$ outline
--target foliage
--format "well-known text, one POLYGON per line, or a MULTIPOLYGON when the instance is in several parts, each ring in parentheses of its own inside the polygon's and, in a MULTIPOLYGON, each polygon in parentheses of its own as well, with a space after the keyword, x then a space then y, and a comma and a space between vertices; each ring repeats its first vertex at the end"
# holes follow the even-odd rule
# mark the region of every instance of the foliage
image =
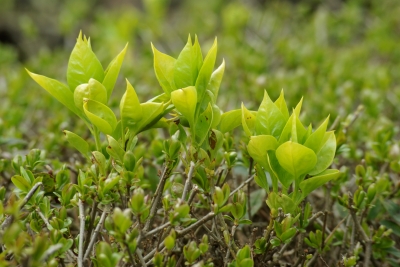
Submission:
MULTIPOLYGON (((65 82, 29 72, 30 76, 67 109, 36 89, 17 60, 12 48, 0 49, 0 68, 8 89, 0 82, 0 94, 6 93, 0 111, 0 177, 1 264, 8 266, 71 265, 120 266, 127 264, 163 266, 254 266, 296 264, 303 266, 399 265, 399 187, 397 182, 399 169, 398 128, 395 123, 399 110, 396 90, 399 76, 393 70, 398 66, 397 37, 394 33, 399 5, 389 0, 381 5, 373 3, 341 3, 337 10, 325 5, 271 3, 261 6, 236 2, 223 6, 219 0, 210 5, 190 1, 178 5, 174 14, 168 11, 168 1, 144 1, 143 12, 132 6, 123 10, 97 11, 94 20, 103 31, 93 30, 94 42, 80 33, 67 65, 65 82), (173 57, 160 51, 176 50, 186 32, 197 32, 208 41, 202 49, 196 36, 190 36, 181 52, 173 57), (164 35, 170 30, 166 14, 171 15, 180 26, 178 34, 164 35), (107 50, 115 51, 129 37, 130 43, 113 60, 107 50), (199 19, 205 10, 217 12, 218 21, 199 19), (182 20, 179 16, 195 9, 192 20, 182 20), (221 30, 217 40, 211 41, 218 22, 221 30), (128 78, 125 85, 118 77, 120 71, 128 78), (152 62, 154 74, 149 73, 152 62), (219 59, 221 52, 226 60, 219 59)), ((26 62, 28 69, 47 73, 53 77, 62 77, 64 51, 43 51, 26 62)), ((62 29, 69 37, 78 30, 72 21, 62 29)), ((88 2, 80 5, 81 16, 90 10, 88 2)))

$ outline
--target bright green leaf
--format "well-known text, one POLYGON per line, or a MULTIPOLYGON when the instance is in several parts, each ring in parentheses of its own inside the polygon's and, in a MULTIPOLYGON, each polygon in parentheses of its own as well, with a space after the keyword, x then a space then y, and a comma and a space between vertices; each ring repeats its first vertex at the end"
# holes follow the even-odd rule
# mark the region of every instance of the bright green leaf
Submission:
POLYGON ((197 94, 196 89, 194 86, 190 86, 185 88, 176 90, 171 93, 171 98, 172 102, 177 110, 187 119, 190 125, 190 127, 194 127, 194 116, 196 108, 197 98, 197 94))
POLYGON ((56 80, 48 78, 48 77, 32 73, 27 70, 28 73, 31 77, 34 80, 43 88, 49 93, 56 99, 73 112, 77 115, 81 117, 82 117, 83 113, 79 111, 75 105, 73 93, 71 91, 67 86, 56 80))
POLYGON ((65 130, 63 131, 69 143, 83 155, 86 157, 87 157, 90 151, 89 145, 83 138, 72 132, 65 130))
POLYGON ((84 83, 88 82, 90 78, 94 78, 98 81, 103 81, 104 75, 104 71, 102 66, 100 62, 92 50, 90 46, 82 37, 81 31, 77 39, 77 42, 70 56, 68 64, 67 75, 67 80, 70 88, 73 92, 77 86, 84 83))
POLYGON ((213 120, 213 111, 211 105, 209 104, 207 108, 199 117, 196 122, 195 127, 195 138, 198 145, 200 146, 204 141, 208 135, 209 131, 210 131, 213 120))
POLYGON ((210 81, 207 87, 207 90, 211 91, 214 97, 213 99, 213 103, 215 104, 217 99, 221 82, 224 74, 225 66, 225 61, 223 60, 222 64, 213 72, 211 76, 210 81))
POLYGON ((278 160, 280 165, 297 179, 299 177, 304 174, 306 174, 313 169, 317 162, 317 157, 314 152, 310 149, 304 146, 297 143, 291 142, 293 141, 288 141, 283 144, 277 148, 276 152, 276 156, 278 160))
POLYGON ((185 46, 176 60, 174 67, 173 73, 174 77, 174 81, 177 88, 183 88, 194 85, 197 77, 197 62, 195 57, 194 59, 194 54, 192 50, 193 49, 190 34, 188 40, 185 46))
POLYGON ((311 178, 309 178, 301 182, 299 186, 302 191, 302 200, 306 197, 313 191, 319 187, 334 179, 338 178, 341 174, 338 170, 330 169, 328 169, 318 175, 311 178))
POLYGON ((264 134, 265 135, 272 135, 278 139, 286 123, 286 120, 280 109, 274 104, 268 95, 269 94, 265 91, 263 100, 258 110, 256 119, 255 124, 255 130, 258 135, 264 134))
POLYGON ((117 124, 117 120, 114 114, 110 108, 103 104, 99 102, 93 100, 87 99, 84 105, 84 111, 86 115, 92 124, 96 126, 101 132, 111 135, 113 132, 117 124))
POLYGON ((204 60, 203 64, 198 75, 195 86, 196 86, 197 91, 198 95, 197 102, 201 102, 204 96, 207 87, 210 81, 211 76, 214 68, 217 52, 217 40, 215 37, 215 40, 207 55, 204 60))
POLYGON ((125 55, 127 50, 128 44, 126 44, 126 45, 122 51, 111 61, 105 72, 105 76, 104 79, 102 83, 106 89, 107 93, 107 99, 109 99, 111 95, 118 77, 122 63, 123 63, 125 55))
POLYGON ((123 130, 124 131, 126 127, 131 128, 141 120, 143 116, 142 110, 142 106, 141 106, 135 90, 129 82, 127 79, 126 82, 127 84, 126 91, 123 96, 120 103, 120 110, 121 122, 123 130))
POLYGON ((323 144, 321 148, 317 154, 316 153, 317 158, 317 162, 314 168, 308 173, 311 175, 315 175, 322 172, 330 166, 334 158, 336 150, 336 138, 333 131, 332 131, 325 133, 324 138, 322 142, 323 144))
POLYGON ((177 89, 176 88, 174 81, 174 73, 173 73, 176 60, 170 56, 160 52, 152 44, 152 48, 154 56, 154 70, 157 78, 160 84, 164 91, 168 96, 171 95, 172 90, 173 91, 177 89))

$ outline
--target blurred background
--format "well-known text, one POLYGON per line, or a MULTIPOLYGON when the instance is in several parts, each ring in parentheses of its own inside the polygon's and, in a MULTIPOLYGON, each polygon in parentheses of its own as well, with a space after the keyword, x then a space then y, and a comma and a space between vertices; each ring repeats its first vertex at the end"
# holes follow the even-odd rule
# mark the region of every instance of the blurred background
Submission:
POLYGON ((0 157, 12 158, 14 154, 36 147, 45 150, 51 155, 67 154, 70 148, 62 141, 62 130, 68 129, 84 136, 86 132, 85 127, 78 119, 31 80, 23 68, 66 82, 66 69, 69 56, 80 30, 91 39, 93 49, 104 66, 129 42, 129 49, 111 102, 116 111, 125 87, 123 79, 128 78, 138 92, 139 98, 144 101, 163 92, 154 75, 151 42, 161 51, 176 57, 186 42, 188 34, 197 35, 205 54, 216 36, 218 40, 218 66, 225 58, 226 68, 220 91, 219 105, 224 111, 239 108, 242 101, 250 109, 256 110, 262 99, 264 88, 274 100, 283 88, 291 108, 304 96, 303 109, 307 118, 306 125, 311 122, 316 126, 328 115, 340 125, 345 125, 347 144, 342 154, 350 165, 369 157, 385 157, 388 152, 376 147, 376 143, 389 141, 391 147, 397 143, 400 107, 400 0, 356 0, 352 1, 336 0, 321 1, 315 0, 270 0, 213 0, 207 1, 141 0, 61 0, 57 1, 39 0, 0 0, 0 157), (361 104, 364 108, 362 112, 353 114, 361 104), (354 116, 359 118, 353 123, 354 116))

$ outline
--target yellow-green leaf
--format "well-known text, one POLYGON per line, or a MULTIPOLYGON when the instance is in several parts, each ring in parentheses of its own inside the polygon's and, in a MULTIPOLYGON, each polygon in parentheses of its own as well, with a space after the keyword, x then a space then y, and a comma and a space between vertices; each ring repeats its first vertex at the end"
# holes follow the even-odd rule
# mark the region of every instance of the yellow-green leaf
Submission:
POLYGON ((83 107, 86 115, 92 124, 98 128, 102 132, 111 136, 117 124, 117 120, 112 110, 105 105, 99 102, 93 100, 87 99, 83 107))
POLYGON ((103 81, 102 83, 106 89, 107 91, 107 99, 109 99, 111 95, 118 77, 122 63, 123 63, 125 55, 127 50, 128 44, 126 44, 126 45, 122 51, 111 61, 105 72, 105 76, 103 81))
POLYGON ((172 92, 171 97, 172 102, 177 110, 188 120, 190 127, 194 127, 194 116, 196 108, 197 98, 197 94, 196 89, 194 86, 190 86, 185 88, 176 90, 172 92))
POLYGON ((306 174, 314 168, 317 162, 317 157, 314 151, 300 144, 290 141, 288 141, 278 147, 276 151, 276 156, 278 160, 280 165, 288 172, 293 175, 296 179, 302 175, 306 174))

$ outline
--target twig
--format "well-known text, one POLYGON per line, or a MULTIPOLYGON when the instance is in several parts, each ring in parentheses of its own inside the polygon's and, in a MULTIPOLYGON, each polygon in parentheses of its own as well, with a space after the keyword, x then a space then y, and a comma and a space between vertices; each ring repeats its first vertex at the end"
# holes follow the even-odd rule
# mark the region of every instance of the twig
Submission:
POLYGON ((83 243, 85 231, 85 221, 84 206, 81 198, 82 196, 80 195, 78 203, 79 209, 80 227, 79 245, 78 256, 78 267, 83 267, 83 252, 84 246, 83 248, 84 243, 83 243))
POLYGON ((142 266, 142 267, 146 267, 147 266, 142 254, 142 252, 138 247, 136 250, 136 253, 142 266))
POLYGON ((192 178, 194 173, 195 167, 196 166, 194 162, 192 160, 190 163, 190 168, 188 174, 187 180, 186 180, 182 196, 182 200, 186 200, 186 196, 189 190, 191 183, 192 178))
POLYGON ((166 227, 170 225, 170 222, 168 222, 164 224, 160 226, 159 226, 156 228, 150 231, 145 233, 146 234, 143 234, 144 239, 145 238, 149 236, 153 235, 162 230, 166 227))
POLYGON ((195 223, 182 230, 178 231, 176 231, 177 236, 181 236, 186 234, 200 226, 206 222, 211 219, 215 216, 215 213, 213 212, 211 212, 209 213, 201 219, 195 223))
POLYGON ((293 240, 295 240, 295 239, 300 232, 297 230, 295 234, 290 241, 283 246, 279 251, 280 252, 275 253, 273 256, 273 260, 274 262, 278 262, 283 253, 285 252, 293 240))
MULTIPOLYGON (((98 202, 94 200, 93 203, 90 217, 90 221, 89 226, 87 232, 87 236, 90 236, 92 232, 97 212, 98 202)), ((87 249, 90 241, 91 241, 88 237, 85 241, 84 248, 85 252, 87 249)), ((85 261, 85 256, 84 259, 85 261)), ((122 201, 122 198, 121 199, 122 201)))
MULTIPOLYGON (((250 197, 251 193, 250 183, 248 183, 247 186, 247 209, 249 220, 251 220, 251 201, 250 197)), ((249 165, 249 169, 248 174, 250 178, 251 176, 252 171, 253 167, 253 164, 254 162, 252 157, 250 157, 249 161, 250 163, 249 165)))
POLYGON ((365 232, 357 218, 355 211, 356 210, 352 207, 353 203, 353 197, 350 192, 348 193, 349 197, 349 207, 350 214, 353 220, 356 230, 360 233, 364 240, 365 244, 364 267, 365 266, 369 266, 371 255, 371 249, 372 241, 369 236, 365 232))
POLYGON ((101 229, 106 218, 107 213, 107 209, 105 207, 99 221, 95 229, 92 237, 91 238, 85 253, 83 260, 86 260, 88 257, 93 247, 95 242, 96 242, 97 236, 99 233, 101 229))
MULTIPOLYGON (((234 224, 232 227, 231 234, 231 238, 230 242, 229 247, 232 247, 234 242, 234 237, 237 226, 237 225, 234 224)), ((227 266, 229 258, 230 252, 229 248, 228 251, 226 253, 225 259, 224 266, 227 266)))
POLYGON ((320 246, 321 251, 323 251, 325 244, 325 235, 326 231, 327 223, 328 212, 326 210, 324 216, 324 221, 322 231, 322 235, 321 248, 320 246))
POLYGON ((152 201, 149 216, 143 229, 143 233, 147 232, 151 224, 154 217, 155 217, 158 205, 162 196, 163 191, 166 181, 168 178, 170 174, 171 170, 171 163, 172 162, 168 161, 166 163, 162 174, 157 188, 152 201))
POLYGON ((49 257, 55 253, 56 252, 63 247, 63 245, 59 243, 58 244, 52 245, 45 251, 42 257, 42 261, 45 262, 49 259, 49 257))
POLYGON ((314 255, 312 258, 307 264, 306 266, 309 267, 313 265, 319 255, 318 251, 317 253, 316 251, 314 255))
POLYGON ((324 215, 324 212, 320 211, 316 213, 310 218, 310 219, 308 223, 309 226, 314 220, 315 220, 321 216, 324 215))
POLYGON ((231 197, 238 191, 253 180, 255 175, 254 174, 244 182, 241 184, 234 190, 230 193, 229 197, 231 197))
MULTIPOLYGON (((21 203, 19 210, 20 208, 20 210, 25 206, 35 193, 38 188, 43 186, 43 184, 44 183, 40 182, 36 184, 35 184, 28 193, 25 197, 21 203)), ((13 219, 13 218, 12 214, 11 216, 7 217, 3 223, 2 222, 1 229, 3 230, 11 224, 13 219)))
POLYGON ((52 230, 53 228, 50 224, 49 222, 42 212, 38 209, 36 209, 36 211, 41 218, 44 222, 45 223, 47 228, 49 229, 47 230, 52 230))
POLYGON ((198 186, 196 185, 194 185, 190 195, 189 196, 188 201, 188 205, 190 205, 194 199, 198 191, 198 186))

